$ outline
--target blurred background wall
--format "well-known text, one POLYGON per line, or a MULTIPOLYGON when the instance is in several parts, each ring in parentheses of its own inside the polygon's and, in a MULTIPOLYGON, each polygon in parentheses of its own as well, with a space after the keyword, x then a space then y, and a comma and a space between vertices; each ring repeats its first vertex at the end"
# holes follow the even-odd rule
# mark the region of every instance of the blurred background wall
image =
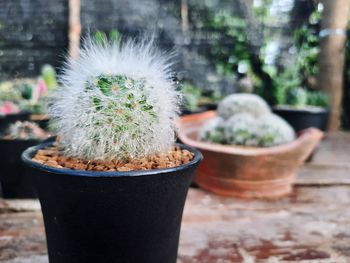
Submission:
POLYGON ((0 76, 4 77, 14 77, 33 76, 37 74, 44 63, 48 63, 58 67, 62 64, 62 56, 67 48, 68 42, 68 2, 65 0, 16 0, 12 1, 6 0, 0 0, 0 76))
MULTIPOLYGON (((321 19, 324 6, 323 2, 328 2, 328 16, 340 15, 336 11, 341 9, 342 0, 331 1, 327 0, 155 0, 79 0, 74 0, 79 4, 80 12, 81 36, 94 35, 96 31, 109 32, 114 29, 124 36, 154 35, 158 43, 164 50, 176 50, 175 65, 178 79, 188 81, 200 89, 225 93, 252 89, 266 98, 269 102, 274 103, 278 100, 274 92, 280 86, 292 82, 296 85, 305 86, 310 89, 315 89, 319 86, 317 82, 319 71, 319 56, 322 40, 319 36, 322 29, 321 19), (340 2, 340 8, 334 5, 340 2)), ((59 69, 69 48, 69 18, 72 0, 0 0, 0 79, 33 76, 37 75, 42 64, 49 63, 59 69)), ((340 101, 343 105, 342 116, 344 127, 349 126, 350 108, 349 104, 350 92, 348 88, 350 76, 350 53, 346 47, 345 54, 344 86, 342 82, 340 101)), ((339 102, 339 87, 335 87, 335 99, 339 102)), ((349 46, 348 39, 345 46, 349 46)))

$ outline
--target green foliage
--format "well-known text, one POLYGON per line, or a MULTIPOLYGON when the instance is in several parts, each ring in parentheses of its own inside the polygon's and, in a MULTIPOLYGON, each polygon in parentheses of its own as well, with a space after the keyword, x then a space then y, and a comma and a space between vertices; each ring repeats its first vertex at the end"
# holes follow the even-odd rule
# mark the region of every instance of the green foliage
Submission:
POLYGON ((318 67, 317 63, 319 52, 319 46, 318 25, 320 21, 321 14, 319 10, 316 10, 311 13, 308 23, 303 25, 299 28, 295 29, 294 34, 294 45, 292 49, 294 49, 296 54, 296 58, 287 68, 280 70, 273 75, 269 74, 273 77, 273 91, 274 103, 278 105, 285 104, 300 106, 308 104, 307 100, 308 94, 305 95, 308 89, 314 88, 315 79, 318 72, 318 67), (305 93, 297 87, 306 87, 305 93))
POLYGON ((273 79, 273 95, 275 103, 278 105, 287 104, 286 99, 287 91, 296 87, 297 87, 301 86, 302 80, 301 82, 300 76, 296 68, 295 67, 291 67, 281 73, 276 75, 273 79))
POLYGON ((13 83, 9 81, 6 82, 0 83, 0 101, 10 101, 15 103, 19 103, 22 99, 21 91, 15 88, 14 87, 13 83))
POLYGON ((106 41, 114 42, 118 42, 121 41, 122 36, 120 32, 118 30, 114 29, 113 28, 110 32, 109 30, 108 36, 105 32, 98 30, 96 31, 94 35, 94 39, 96 42, 97 43, 101 45, 106 41))
POLYGON ((32 98, 33 89, 33 85, 28 83, 23 83, 20 87, 19 89, 21 93, 22 98, 26 100, 31 100, 32 98))
POLYGON ((308 95, 307 105, 313 106, 322 107, 326 108, 329 107, 329 98, 327 94, 323 92, 319 91, 310 91, 309 90, 308 95))
POLYGON ((186 81, 179 87, 181 92, 183 95, 183 107, 188 110, 195 110, 199 107, 206 104, 211 104, 216 103, 222 99, 222 97, 219 93, 212 90, 204 90, 201 88, 194 85, 189 82, 186 81))
POLYGON ((286 104, 293 106, 300 107, 302 107, 306 105, 308 101, 308 92, 304 89, 299 87, 295 87, 288 90, 287 89, 286 96, 286 104))
POLYGON ((245 19, 232 14, 229 10, 224 10, 224 9, 212 11, 211 9, 207 9, 206 19, 202 19, 203 27, 214 35, 218 33, 222 41, 212 40, 215 42, 205 50, 206 54, 205 54, 214 64, 218 73, 223 75, 230 76, 235 73, 238 73, 239 64, 244 64, 247 71, 250 69, 250 55, 248 45, 248 41, 246 32, 247 26, 245 19), (227 42, 233 43, 231 46, 227 46, 227 42))
POLYGON ((190 110, 194 110, 197 108, 198 108, 199 101, 202 95, 202 93, 200 89, 191 84, 187 82, 186 82, 182 85, 181 90, 181 91, 184 96, 184 106, 185 108, 190 110))

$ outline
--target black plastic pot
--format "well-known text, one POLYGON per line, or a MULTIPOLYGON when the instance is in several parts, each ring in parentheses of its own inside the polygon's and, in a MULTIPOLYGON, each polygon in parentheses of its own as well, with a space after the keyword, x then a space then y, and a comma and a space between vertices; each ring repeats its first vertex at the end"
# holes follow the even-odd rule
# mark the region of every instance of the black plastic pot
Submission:
POLYGON ((208 104, 203 104, 198 107, 195 109, 189 109, 185 107, 184 106, 181 110, 181 116, 195 114, 204 112, 210 110, 216 110, 218 105, 214 103, 206 103, 208 104))
POLYGON ((26 167, 21 160, 21 155, 24 150, 31 146, 36 145, 40 142, 37 140, 8 140, 0 139, 0 182, 2 186, 2 196, 5 198, 35 198, 36 196, 32 183, 32 178, 29 174, 31 170, 26 167))
POLYGON ((179 236, 182 214, 187 192, 196 168, 202 158, 201 152, 187 146, 179 145, 183 148, 187 149, 195 154, 195 159, 188 164, 173 168, 142 171, 118 172, 98 172, 53 168, 42 165, 31 160, 36 151, 49 144, 43 144, 27 149, 22 156, 23 161, 33 168, 36 188, 41 204, 45 225, 50 263, 94 263, 98 262, 139 263, 176 263, 179 236))
POLYGON ((49 118, 47 115, 31 115, 30 120, 35 123, 41 128, 45 130, 48 130, 49 128, 50 119, 49 118))
POLYGON ((7 129, 10 124, 15 122, 18 121, 24 121, 29 120, 30 116, 30 112, 28 111, 22 111, 22 112, 14 114, 10 114, 2 116, 0 114, 0 133, 2 133, 7 129))
POLYGON ((273 109, 273 112, 283 118, 294 128, 296 132, 298 132, 307 128, 314 127, 319 129, 323 131, 327 130, 329 115, 329 110, 325 108, 323 109, 321 108, 316 110, 308 109, 307 108, 303 109, 283 108, 277 107, 273 109))
POLYGON ((181 110, 181 114, 180 114, 181 116, 193 114, 200 113, 206 111, 206 108, 204 107, 199 107, 195 109, 191 109, 183 108, 181 110))

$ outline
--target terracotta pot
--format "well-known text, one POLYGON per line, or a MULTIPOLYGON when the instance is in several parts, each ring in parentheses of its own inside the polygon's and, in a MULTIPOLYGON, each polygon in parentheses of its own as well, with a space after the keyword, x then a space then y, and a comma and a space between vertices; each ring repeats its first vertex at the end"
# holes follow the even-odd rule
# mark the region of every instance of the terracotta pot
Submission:
POLYGON ((218 194, 246 198, 275 198, 288 194, 292 191, 292 187, 296 172, 298 167, 301 166, 323 137, 323 133, 319 130, 314 128, 310 128, 301 132, 296 140, 287 144, 266 148, 257 148, 215 144, 206 142, 202 142, 197 139, 197 134, 200 127, 208 120, 216 116, 216 111, 208 111, 206 112, 182 117, 178 122, 179 130, 179 139, 184 143, 198 149, 202 152, 204 159, 198 169, 195 181, 200 187, 218 194))

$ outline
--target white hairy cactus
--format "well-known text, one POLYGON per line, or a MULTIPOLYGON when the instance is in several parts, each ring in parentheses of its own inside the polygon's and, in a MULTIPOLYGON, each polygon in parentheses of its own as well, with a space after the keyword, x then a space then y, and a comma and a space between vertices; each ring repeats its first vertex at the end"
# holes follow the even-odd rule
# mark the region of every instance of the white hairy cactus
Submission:
POLYGON ((202 141, 207 141, 215 143, 239 145, 257 147, 268 147, 290 142, 295 139, 295 133, 292 127, 285 121, 277 115, 272 114, 266 102, 258 96, 250 94, 234 94, 225 98, 219 105, 218 113, 219 117, 215 117, 203 125, 199 134, 202 141))
POLYGON ((267 103, 263 99, 256 95, 252 94, 245 94, 233 94, 226 97, 219 103, 218 108, 218 115, 225 119, 227 119, 236 114, 243 113, 251 114, 255 117, 259 117, 264 115, 270 113, 270 109, 267 103))
POLYGON ((61 78, 63 86, 55 92, 49 110, 67 155, 88 159, 105 160, 114 159, 139 158, 169 150, 175 141, 174 130, 174 120, 178 115, 180 97, 175 88, 171 78, 169 57, 158 52, 154 47, 152 42, 143 41, 137 42, 129 40, 122 44, 118 42, 98 44, 88 39, 85 46, 81 51, 78 60, 70 59, 69 58, 61 78))
POLYGON ((295 137, 295 133, 293 129, 285 120, 278 116, 274 114, 267 114, 269 115, 262 116, 259 120, 257 126, 259 141, 259 145, 263 147, 268 147, 278 145, 292 141, 295 137))
POLYGON ((224 130, 224 120, 220 117, 215 117, 206 122, 201 128, 199 132, 199 139, 203 141, 206 141, 216 143, 225 143, 224 130))
POLYGON ((255 146, 259 145, 258 131, 256 123, 256 119, 253 116, 246 113, 243 113, 234 115, 225 122, 224 131, 225 139, 228 144, 242 145, 249 146, 255 146))

